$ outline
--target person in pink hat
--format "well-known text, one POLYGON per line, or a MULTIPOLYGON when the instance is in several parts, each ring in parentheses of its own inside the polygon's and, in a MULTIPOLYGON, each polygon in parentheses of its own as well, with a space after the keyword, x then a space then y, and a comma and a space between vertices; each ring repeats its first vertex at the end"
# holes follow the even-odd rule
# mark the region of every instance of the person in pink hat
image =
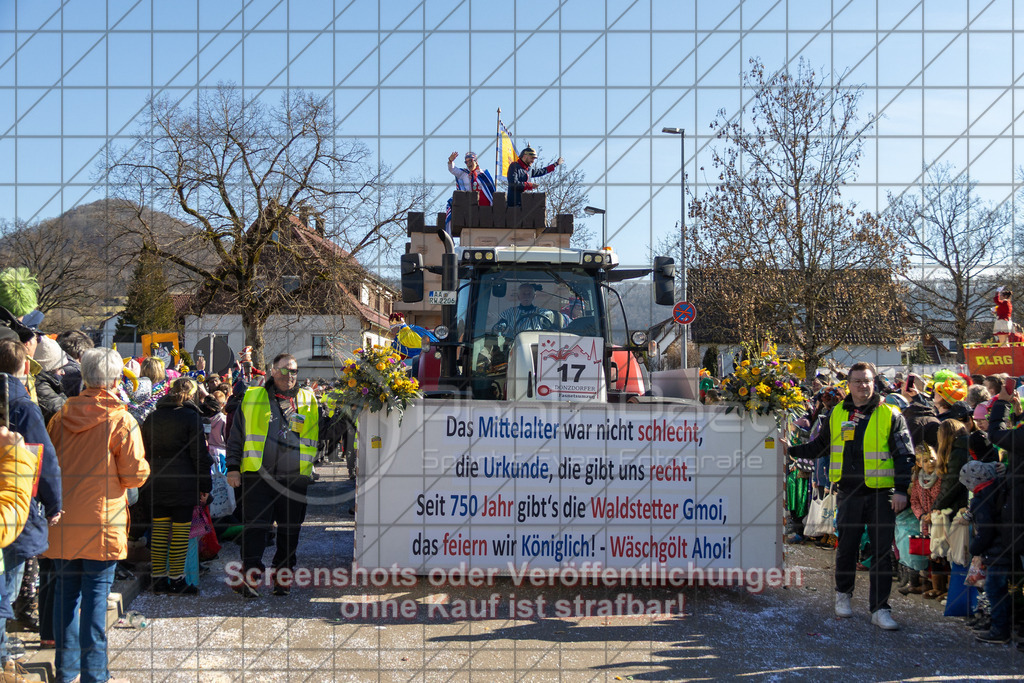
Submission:
POLYGON ((989 424, 988 415, 991 405, 992 399, 979 404, 974 410, 969 426, 970 432, 968 444, 972 459, 984 462, 998 462, 998 452, 989 439, 987 433, 989 424))

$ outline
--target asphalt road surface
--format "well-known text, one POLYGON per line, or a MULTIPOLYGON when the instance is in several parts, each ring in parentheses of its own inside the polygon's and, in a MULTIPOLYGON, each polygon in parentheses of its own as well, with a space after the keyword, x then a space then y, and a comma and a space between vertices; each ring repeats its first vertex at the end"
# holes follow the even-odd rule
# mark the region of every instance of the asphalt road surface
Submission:
MULTIPOLYGON (((859 575, 852 620, 832 616, 832 551, 800 546, 788 549, 788 566, 803 568, 803 586, 752 593, 743 588, 642 588, 517 587, 507 578, 479 588, 431 587, 424 579, 409 587, 391 585, 381 588, 308 587, 296 589, 288 596, 244 600, 225 584, 225 565, 238 559, 238 546, 229 542, 203 581, 201 597, 141 596, 130 606, 150 619, 145 629, 113 629, 110 634, 111 674, 137 681, 468 681, 572 681, 791 680, 995 680, 1019 677, 1024 671, 1024 653, 1011 646, 978 645, 960 619, 944 618, 934 603, 893 593, 894 616, 904 628, 887 633, 870 626, 866 603, 867 574, 859 575), (598 616, 583 600, 624 600, 623 593, 645 602, 657 600, 664 608, 654 616, 598 616), (554 608, 556 599, 573 606, 570 617, 557 617, 554 608), (387 601, 406 614, 374 615, 387 601), (537 600, 542 599, 543 616, 537 616, 537 600)), ((347 514, 352 491, 343 467, 325 467, 315 493, 331 503, 311 508, 298 552, 301 566, 349 569, 353 554, 354 518, 347 514)))

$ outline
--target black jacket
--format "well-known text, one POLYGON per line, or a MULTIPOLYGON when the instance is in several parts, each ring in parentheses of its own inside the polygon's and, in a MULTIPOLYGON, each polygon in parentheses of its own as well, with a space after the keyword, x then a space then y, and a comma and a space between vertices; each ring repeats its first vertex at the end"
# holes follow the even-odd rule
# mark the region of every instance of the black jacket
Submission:
POLYGON ((982 462, 998 462, 998 452, 990 441, 986 433, 980 430, 976 430, 969 435, 969 446, 972 456, 976 459, 982 462))
POLYGON ((154 507, 194 506, 199 503, 199 493, 208 493, 212 490, 211 471, 212 461, 208 452, 203 425, 203 420, 196 406, 189 401, 179 407, 169 396, 158 400, 156 409, 147 416, 141 428, 147 460, 153 470, 146 484, 148 497, 154 507))
POLYGON ((950 419, 955 419, 959 421, 964 422, 971 416, 973 412, 968 404, 963 401, 957 401, 951 406, 949 410, 938 415, 939 421, 944 421, 950 419))
MULTIPOLYGON (((839 490, 847 494, 868 494, 875 490, 864 486, 863 438, 872 413, 880 407, 880 396, 876 393, 863 409, 866 415, 859 422, 853 439, 844 446, 842 475, 839 484, 839 490)), ((910 438, 905 420, 899 413, 893 411, 888 448, 894 464, 894 490, 898 493, 907 494, 915 461, 910 438)), ((793 458, 815 459, 830 456, 831 434, 830 420, 827 416, 822 422, 822 427, 815 439, 805 444, 789 447, 789 455, 793 458)), ((844 410, 851 411, 855 408, 851 397, 847 396, 843 403, 844 410)))
POLYGON ((941 475, 940 492, 932 508, 935 511, 949 508, 955 513, 968 505, 968 491, 959 481, 960 470, 971 458, 968 445, 968 435, 963 435, 954 440, 949 457, 946 474, 941 475))
POLYGON ((44 424, 48 424, 51 417, 60 411, 67 399, 60 379, 51 372, 41 371, 35 377, 35 385, 38 404, 43 416, 44 424))
POLYGON ((525 167, 520 161, 516 160, 510 164, 507 173, 508 186, 507 191, 507 207, 521 206, 523 192, 528 189, 527 184, 534 178, 546 175, 554 170, 556 166, 552 164, 543 168, 525 167))
POLYGON ((939 423, 936 412, 932 404, 921 395, 914 396, 909 405, 902 412, 912 439, 913 444, 917 446, 926 443, 935 447, 934 437, 939 423))
POLYGON ((1003 542, 1017 555, 1024 554, 1024 428, 1016 429, 1005 429, 1003 423, 1009 416, 1009 403, 998 400, 993 402, 991 409, 988 434, 992 443, 1008 452, 1006 479, 1006 502, 1003 509, 1002 520, 1004 527, 1003 542))
MULTIPOLYGON (((289 485, 303 486, 308 485, 309 477, 301 474, 302 462, 299 434, 288 428, 288 417, 283 414, 280 401, 275 398, 276 391, 272 378, 262 387, 253 387, 246 391, 267 392, 271 415, 269 422, 267 435, 262 455, 261 471, 289 485)), ((245 413, 239 408, 234 414, 226 442, 226 467, 228 472, 240 471, 243 457, 243 448, 246 438, 245 413)))
POLYGON ((973 532, 969 548, 971 556, 981 556, 986 566, 998 565, 1008 567, 1013 563, 1007 550, 1004 538, 1003 508, 1006 498, 1006 480, 998 477, 994 482, 976 493, 969 505, 973 520, 972 526, 973 532))
POLYGON ((67 364, 61 368, 61 382, 64 392, 67 397, 71 397, 79 395, 82 383, 81 370, 79 362, 74 360, 69 360, 67 364))

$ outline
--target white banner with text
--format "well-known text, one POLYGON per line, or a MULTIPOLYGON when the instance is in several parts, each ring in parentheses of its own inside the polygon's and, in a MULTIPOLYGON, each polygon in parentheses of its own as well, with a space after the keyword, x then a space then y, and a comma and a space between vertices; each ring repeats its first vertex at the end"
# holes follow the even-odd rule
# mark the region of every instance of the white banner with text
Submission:
POLYGON ((397 415, 363 414, 360 424, 355 563, 363 567, 411 567, 423 575, 434 569, 477 568, 509 573, 518 568, 652 568, 676 567, 762 569, 781 567, 782 470, 773 418, 726 414, 724 408, 669 405, 421 401, 407 411, 400 425, 397 415))

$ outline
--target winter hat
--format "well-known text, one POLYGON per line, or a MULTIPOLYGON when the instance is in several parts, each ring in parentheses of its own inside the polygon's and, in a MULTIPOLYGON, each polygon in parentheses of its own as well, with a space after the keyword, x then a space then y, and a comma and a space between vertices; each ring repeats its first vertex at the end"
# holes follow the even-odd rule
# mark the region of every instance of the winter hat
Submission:
POLYGON ((901 394, 895 393, 890 393, 885 398, 885 403, 893 406, 902 411, 904 409, 909 405, 908 401, 901 394))
POLYGON ((975 460, 971 460, 966 463, 960 471, 959 478, 960 483, 970 491, 974 491, 978 486, 996 478, 997 474, 997 463, 986 463, 975 460))
POLYGON ((975 409, 973 415, 973 420, 978 420, 987 419, 988 414, 992 401, 985 401, 979 404, 975 409))
POLYGON ((51 372, 60 368, 67 364, 68 360, 67 356, 56 341, 45 336, 39 338, 37 347, 34 354, 34 358, 44 372, 51 372))
POLYGON ((954 376, 936 384, 935 389, 936 395, 940 396, 947 404, 951 405, 966 398, 967 394, 967 387, 959 377, 954 376))
POLYGON ((464 158, 467 160, 471 160, 475 161, 477 160, 477 156, 475 153, 471 152, 467 152, 464 158))
POLYGON ((124 365, 133 375, 138 376, 141 372, 141 365, 136 359, 132 357, 124 358, 124 365))
POLYGON ((36 309, 38 302, 37 295, 39 288, 38 280, 31 274, 28 268, 20 267, 16 268, 7 268, 0 272, 0 305, 7 309, 15 316, 20 318, 36 309))

